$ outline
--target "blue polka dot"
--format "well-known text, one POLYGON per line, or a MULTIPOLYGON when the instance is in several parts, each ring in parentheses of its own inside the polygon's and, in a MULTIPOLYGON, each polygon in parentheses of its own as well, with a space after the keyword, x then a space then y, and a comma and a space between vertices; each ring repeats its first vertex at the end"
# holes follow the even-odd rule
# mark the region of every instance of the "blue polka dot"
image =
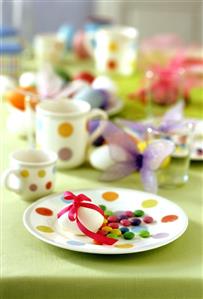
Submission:
POLYGON ((82 246, 86 244, 84 243, 79 241, 71 240, 66 242, 68 243, 66 244, 78 246, 82 246))
POLYGON ((136 233, 140 232, 142 230, 148 230, 147 226, 138 226, 131 228, 132 231, 136 233))

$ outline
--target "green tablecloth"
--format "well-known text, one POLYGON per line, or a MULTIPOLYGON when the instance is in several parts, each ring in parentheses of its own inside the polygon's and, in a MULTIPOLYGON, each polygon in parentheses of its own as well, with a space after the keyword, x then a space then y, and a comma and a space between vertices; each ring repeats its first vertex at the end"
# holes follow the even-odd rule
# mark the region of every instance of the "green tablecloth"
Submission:
MULTIPOLYGON (((17 195, 2 189, 1 194, 1 272, 0 299, 99 299, 108 299, 112 298, 119 299, 201 299, 203 295, 201 287, 202 283, 202 205, 203 191, 202 186, 203 176, 202 172, 203 166, 201 162, 193 162, 190 169, 190 181, 184 186, 174 190, 159 190, 159 194, 175 202, 184 209, 189 218, 189 226, 184 235, 174 242, 166 246, 143 253, 117 256, 105 256, 73 252, 55 247, 42 242, 29 234, 23 226, 22 217, 24 211, 30 203, 23 202, 17 195)), ((101 187, 102 183, 97 180, 99 172, 91 168, 88 164, 77 169, 62 171, 58 171, 55 192, 61 192, 68 188, 72 190, 80 188, 94 188, 101 187)), ((1 153, 2 169, 6 168, 8 164, 8 154, 18 148, 27 146, 25 141, 9 134, 5 128, 5 107, 3 104, 1 114, 2 125, 1 132, 1 153)), ((134 174, 129 177, 108 185, 114 187, 122 187, 142 190, 138 175, 134 174)), ((142 105, 128 102, 119 116, 133 118, 144 116, 142 105)), ((132 90, 137 78, 128 80, 118 79, 121 97, 128 89, 132 90)), ((197 100, 185 110, 188 116, 200 116, 200 105, 197 100)))

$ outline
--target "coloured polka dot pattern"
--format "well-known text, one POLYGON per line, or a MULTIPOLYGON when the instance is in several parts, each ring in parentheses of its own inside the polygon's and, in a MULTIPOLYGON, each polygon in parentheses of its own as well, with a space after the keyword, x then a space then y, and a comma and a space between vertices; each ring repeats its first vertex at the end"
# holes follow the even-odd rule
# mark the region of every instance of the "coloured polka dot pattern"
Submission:
POLYGON ((176 215, 168 215, 164 216, 161 220, 162 223, 163 221, 163 223, 176 221, 178 218, 178 216, 176 215))
POLYGON ((108 192, 104 192, 102 195, 102 198, 107 201, 114 201, 118 199, 119 198, 119 194, 115 192, 110 191, 106 191, 108 192))
POLYGON ((152 238, 159 239, 165 238, 169 236, 169 234, 167 233, 158 233, 154 235, 152 235, 152 238))
POLYGON ((20 175, 25 178, 29 176, 29 171, 25 169, 20 171, 20 175))
POLYGON ((45 177, 46 173, 45 170, 39 170, 38 172, 38 176, 41 178, 45 177))
POLYGON ((148 228, 149 227, 145 226, 139 225, 141 226, 136 226, 131 229, 134 233, 137 233, 143 230, 148 230, 148 228))
POLYGON ((51 209, 44 207, 40 207, 35 209, 36 213, 37 213, 43 216, 52 216, 53 215, 53 211, 51 209))
POLYGON ((118 49, 118 44, 117 43, 112 41, 112 42, 109 43, 109 51, 112 52, 116 52, 118 49))
POLYGON ((36 184, 31 184, 29 187, 30 191, 35 192, 37 189, 38 188, 36 184))
POLYGON ((78 241, 74 240, 70 240, 66 242, 68 243, 66 244, 77 246, 81 246, 85 245, 85 243, 78 241))
POLYGON ((114 60, 108 60, 107 64, 107 68, 110 70, 115 70, 117 67, 117 62, 114 60))
POLYGON ((58 156, 61 160, 66 161, 70 160, 72 158, 73 154, 72 150, 69 148, 61 148, 58 152, 58 156))
POLYGON ((53 233, 54 231, 51 227, 42 225, 40 225, 36 227, 37 230, 45 233, 53 233))
POLYGON ((151 208, 157 206, 158 202, 157 200, 151 199, 147 199, 149 200, 144 200, 142 203, 142 207, 145 208, 151 208))
POLYGON ((52 187, 52 182, 50 181, 48 182, 47 182, 45 186, 47 190, 51 189, 52 187))
POLYGON ((58 132, 60 136, 65 138, 71 136, 73 132, 73 126, 69 123, 64 123, 60 124, 58 128, 58 132))
POLYGON ((117 248, 124 249, 133 248, 134 246, 134 244, 124 243, 125 244, 119 244, 113 246, 117 248))

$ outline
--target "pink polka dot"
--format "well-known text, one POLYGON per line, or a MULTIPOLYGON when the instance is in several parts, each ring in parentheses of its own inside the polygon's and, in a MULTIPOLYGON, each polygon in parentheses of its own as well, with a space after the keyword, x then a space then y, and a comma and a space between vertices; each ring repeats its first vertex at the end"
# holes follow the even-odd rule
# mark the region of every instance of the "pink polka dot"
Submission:
POLYGON ((31 184, 29 187, 30 191, 34 192, 35 191, 37 190, 37 185, 35 184, 31 184))
POLYGON ((73 154, 72 150, 69 148, 61 148, 58 152, 58 156, 61 160, 66 161, 71 159, 73 154))

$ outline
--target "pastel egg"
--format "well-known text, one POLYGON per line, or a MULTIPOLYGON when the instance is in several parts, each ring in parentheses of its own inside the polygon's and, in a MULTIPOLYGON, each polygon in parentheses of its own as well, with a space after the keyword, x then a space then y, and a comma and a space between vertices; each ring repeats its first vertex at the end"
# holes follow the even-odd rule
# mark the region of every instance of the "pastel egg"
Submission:
POLYGON ((92 86, 95 89, 103 89, 111 93, 117 93, 117 87, 115 83, 111 79, 106 76, 99 76, 93 81, 92 86))
POLYGON ((115 163, 112 159, 110 153, 109 146, 105 144, 99 147, 90 149, 89 154, 89 161, 92 167, 93 166, 95 168, 99 170, 104 170, 106 169, 115 163))
MULTIPOLYGON (((92 209, 86 208, 81 206, 78 210, 78 217, 80 221, 86 228, 93 232, 97 232, 99 228, 103 225, 104 220, 104 216, 102 215, 98 212, 92 209)), ((78 235, 84 235, 80 229, 78 227, 76 221, 70 221, 68 217, 68 212, 63 214, 59 219, 58 217, 58 224, 60 228, 67 232, 69 232, 78 235)))
POLYGON ((104 96, 98 91, 93 89, 93 88, 86 86, 88 87, 85 87, 74 96, 74 99, 77 100, 82 100, 88 102, 91 106, 93 108, 97 108, 102 106, 104 102, 104 96))

